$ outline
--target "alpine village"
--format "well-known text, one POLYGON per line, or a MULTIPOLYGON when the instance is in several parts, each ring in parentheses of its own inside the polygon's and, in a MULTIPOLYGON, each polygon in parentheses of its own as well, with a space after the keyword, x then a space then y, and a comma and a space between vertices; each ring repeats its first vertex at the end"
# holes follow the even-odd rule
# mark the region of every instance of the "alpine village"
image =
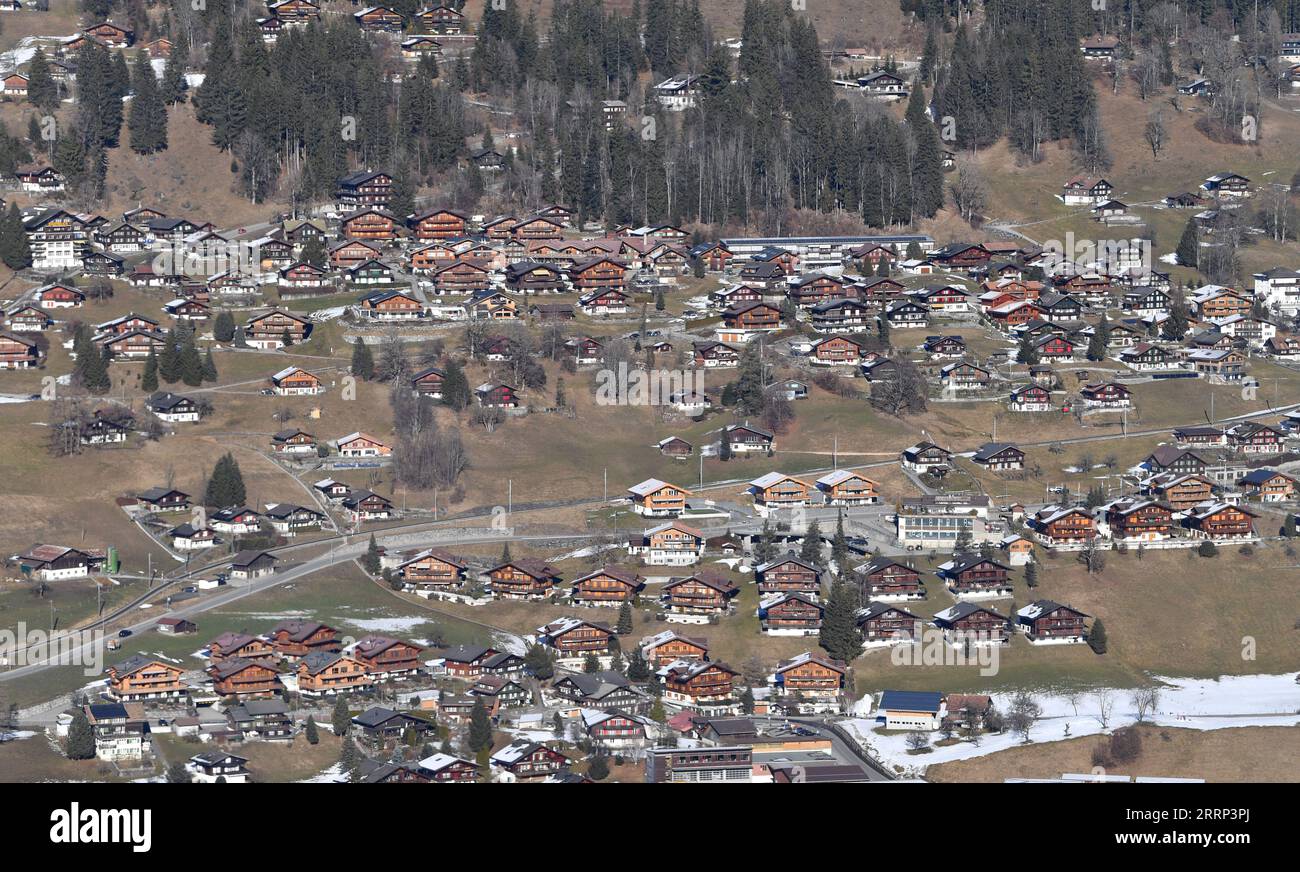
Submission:
POLYGON ((1296 534, 1300 482, 1300 5, 1294 2, 1014 0, 456 0, 363 7, 354 0, 2 0, 0 37, 0 780, 11 782, 939 782, 1108 781, 1300 781, 1300 594, 1296 534))

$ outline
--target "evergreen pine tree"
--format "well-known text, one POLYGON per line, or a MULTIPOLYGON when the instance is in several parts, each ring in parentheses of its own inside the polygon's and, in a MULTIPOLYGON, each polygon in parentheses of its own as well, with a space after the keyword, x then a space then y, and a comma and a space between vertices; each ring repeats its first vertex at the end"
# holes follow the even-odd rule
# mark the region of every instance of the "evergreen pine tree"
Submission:
POLYGON ((471 710, 470 722, 468 732, 468 745, 471 750, 477 752, 490 748, 493 743, 493 732, 491 722, 486 708, 481 698, 477 698, 471 710))
POLYGON ((69 728, 66 750, 67 758, 75 760, 92 759, 95 755, 95 742, 93 732, 87 716, 83 708, 78 707, 74 713, 69 728))
POLYGON ((306 741, 313 746, 319 744, 319 729, 312 715, 309 715, 305 725, 304 732, 306 741))
POLYGON ((214 358, 212 349, 208 348, 203 359, 202 376, 202 380, 206 382, 216 382, 219 377, 214 358))
POLYGON ((218 459, 209 478, 204 495, 204 505, 217 508, 223 508, 243 504, 247 498, 246 490, 239 465, 230 452, 218 459))
POLYGON ((1106 631, 1100 618, 1094 620, 1088 636, 1088 644, 1095 653, 1100 655, 1107 653, 1108 645, 1106 631))
POLYGON ((180 380, 183 374, 182 352, 174 329, 168 331, 163 341, 163 345, 159 360, 159 374, 163 381, 170 385, 180 380))
POLYGON ((11 201, 8 209, 0 223, 0 260, 9 268, 16 271, 30 267, 33 259, 30 245, 19 208, 16 202, 11 201))
POLYGON ((1016 358, 1018 362, 1029 366, 1036 365, 1039 361, 1039 355, 1037 350, 1034 346, 1030 337, 1027 335, 1022 337, 1019 343, 1016 358))
POLYGON ((861 653, 862 637, 856 622, 856 614, 859 607, 854 587, 838 579, 832 585, 830 595, 825 606, 819 642, 831 657, 849 663, 861 653))
POLYGON ((48 62, 42 49, 38 47, 30 61, 28 73, 29 80, 27 90, 28 101, 39 109, 50 114, 57 109, 59 104, 58 86, 51 75, 48 62))
POLYGON ((442 403, 459 412, 469 406, 472 400, 471 390, 466 376, 460 364, 453 360, 448 362, 444 374, 442 403))
POLYGON ((815 566, 820 566, 822 545, 820 527, 818 521, 814 520, 807 526, 801 545, 800 559, 815 566))
POLYGON ((583 672, 587 674, 594 674, 601 671, 601 665, 598 656, 593 652, 589 652, 584 659, 583 664, 583 672))
POLYGON ((1199 230, 1194 218, 1188 220, 1184 228, 1175 252, 1177 261, 1181 265, 1199 269, 1199 230))
POLYGON ((361 761, 361 756, 351 736, 346 736, 343 740, 340 755, 340 767, 346 778, 350 781, 355 780, 361 761))
POLYGON ((594 781, 601 781, 609 777, 610 772, 608 758, 605 753, 598 751, 593 756, 589 765, 587 775, 594 781))
POLYGON ((141 389, 151 394, 159 389, 158 370, 158 358, 153 348, 151 347, 145 362, 141 382, 141 389))
POLYGON ((142 51, 138 55, 133 80, 134 96, 131 101, 128 122, 131 150, 139 154, 150 154, 167 149, 167 109, 157 89, 157 80, 147 53, 142 51))
POLYGON ((336 699, 331 721, 332 729, 335 736, 342 737, 348 734, 351 724, 351 717, 346 694, 339 694, 336 699))
POLYGON ((374 533, 370 537, 367 549, 361 560, 362 567, 371 575, 376 575, 380 572, 381 566, 381 556, 374 533))
POLYGON ((328 252, 323 239, 319 236, 312 235, 304 244, 301 253, 301 258, 304 262, 320 268, 325 268, 328 257, 328 252))
POLYGON ((166 61, 162 79, 159 86, 159 94, 163 102, 167 105, 172 105, 184 101, 186 88, 185 69, 188 63, 188 40, 182 36, 174 41, 173 47, 166 61))
POLYGON ((629 656, 626 675, 629 680, 635 682, 641 682, 648 679, 650 672, 649 664, 646 662, 639 646, 635 646, 629 656))
POLYGON ((74 335, 73 349, 76 357, 72 381, 94 395, 106 393, 111 386, 107 363, 100 348, 95 345, 89 325, 81 324, 74 335))
POLYGON ((554 675, 554 664, 548 652, 543 646, 533 644, 527 647, 524 659, 524 666, 527 673, 541 680, 547 680, 554 675))
POLYGON ((1088 360, 1096 362, 1105 359, 1110 336, 1110 330, 1109 323, 1104 313, 1100 319, 1089 341, 1086 354, 1088 360))
POLYGON ((1024 576, 1026 587, 1032 589, 1038 587, 1038 572, 1036 562, 1031 561, 1025 565, 1024 576))
POLYGON ((836 566, 837 574, 844 575, 846 571, 849 558, 849 551, 843 523, 843 515, 842 511, 837 514, 837 523, 831 546, 831 557, 836 566))
POLYGON ((359 335, 354 343, 351 364, 351 373, 355 376, 364 380, 371 380, 374 376, 374 363, 373 354, 367 345, 359 335))
POLYGON ((174 784, 192 782, 192 775, 186 766, 185 762, 180 760, 175 760, 169 765, 166 774, 166 782, 174 784))
POLYGON ((179 359, 180 372, 182 383, 195 388, 203 383, 204 363, 195 343, 193 332, 187 332, 183 339, 179 359))
POLYGON ((633 615, 631 601, 627 599, 621 604, 616 625, 616 632, 619 634, 626 634, 631 632, 633 627, 633 615))
POLYGON ((217 314, 213 324, 213 335, 215 340, 223 343, 227 343, 233 340, 236 328, 233 317, 230 312, 223 310, 217 314))

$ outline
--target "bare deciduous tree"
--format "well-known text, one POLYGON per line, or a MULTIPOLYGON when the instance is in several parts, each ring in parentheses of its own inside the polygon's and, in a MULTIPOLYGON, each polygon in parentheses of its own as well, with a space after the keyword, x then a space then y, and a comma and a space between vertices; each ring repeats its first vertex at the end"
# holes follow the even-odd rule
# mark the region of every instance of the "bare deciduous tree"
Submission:
POLYGON ((1157 110, 1149 118, 1144 129, 1144 138, 1152 153, 1153 159, 1158 158, 1159 152, 1164 146, 1167 133, 1161 110, 1157 110))
POLYGON ((1136 688, 1130 696, 1130 700, 1135 707, 1138 723, 1144 722, 1148 716, 1154 713, 1159 703, 1160 695, 1159 687, 1153 685, 1136 688))
POLYGON ((958 162, 957 175, 951 187, 954 203, 963 219, 972 224, 986 207, 988 198, 988 187, 979 168, 973 161, 964 158, 958 162))
POLYGON ((1095 692, 1094 697, 1097 708, 1097 712, 1096 716, 1103 730, 1108 729, 1114 711, 1115 699, 1113 691, 1107 688, 1103 688, 1095 692))

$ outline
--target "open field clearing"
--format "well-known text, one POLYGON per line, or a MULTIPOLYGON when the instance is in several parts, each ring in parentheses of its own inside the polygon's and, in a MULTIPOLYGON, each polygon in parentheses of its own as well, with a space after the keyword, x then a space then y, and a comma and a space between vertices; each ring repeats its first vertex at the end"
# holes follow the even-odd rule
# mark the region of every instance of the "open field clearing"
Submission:
MULTIPOLYGON (((1138 728, 1142 737, 1140 758, 1132 763, 1112 763, 1107 768, 1108 775, 1190 778, 1200 778, 1210 782, 1294 782, 1300 779, 1300 727, 1252 727, 1204 731, 1145 726, 1138 728)), ((1092 771, 1092 752, 1099 742, 1098 737, 1082 737, 1063 741, 1026 746, 970 759, 928 767, 925 778, 937 782, 981 782, 998 783, 1008 778, 1057 778, 1064 773, 1087 773, 1092 771)))

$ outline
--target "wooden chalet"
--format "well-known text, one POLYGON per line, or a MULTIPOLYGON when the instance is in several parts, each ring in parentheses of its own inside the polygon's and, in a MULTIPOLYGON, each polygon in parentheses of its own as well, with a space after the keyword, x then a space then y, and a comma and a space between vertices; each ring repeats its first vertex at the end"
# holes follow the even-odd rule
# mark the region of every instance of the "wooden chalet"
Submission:
POLYGON ((694 343, 693 350, 693 365, 697 368, 716 368, 733 367, 738 365, 740 353, 735 347, 721 342, 694 343))
POLYGON ((577 605, 599 605, 618 604, 635 600, 645 587, 645 579, 634 571, 608 566, 574 580, 570 599, 577 605))
POLYGON ((1009 640, 1008 619, 995 611, 969 602, 959 602, 954 605, 935 614, 933 618, 934 625, 943 632, 946 639, 950 644, 959 645, 1006 644, 1009 640))
POLYGON ((544 599, 562 580, 558 571, 543 561, 527 559, 520 559, 504 563, 494 567, 488 571, 489 587, 494 597, 500 599, 544 599))
POLYGON ((866 644, 872 644, 916 641, 921 639, 922 619, 909 611, 882 601, 870 601, 866 607, 858 611, 855 620, 866 644))
POLYGON ((874 601, 898 601, 925 598, 924 585, 919 571, 912 566, 887 557, 877 557, 856 569, 864 599, 874 601))
POLYGON ((264 639, 246 633, 226 632, 213 639, 207 646, 208 658, 214 662, 232 658, 239 658, 251 660, 273 659, 276 655, 275 648, 264 639))
POLYGON ((690 662, 708 660, 709 648, 707 639, 696 637, 688 637, 671 630, 667 630, 641 639, 639 645, 642 656, 649 665, 656 670, 676 661, 690 662))
POLYGON ((694 616, 704 616, 727 613, 732 607, 732 601, 739 593, 739 588, 729 579, 712 573, 702 572, 689 576, 671 578, 661 589, 661 600, 667 612, 677 615, 694 616))
MULTIPOLYGON (((585 294, 591 291, 625 291, 627 266, 611 257, 599 257, 574 264, 567 273, 573 289, 585 294)), ((612 299, 595 295, 592 300, 612 299)), ((624 295, 622 309, 626 311, 626 299, 624 295)))
POLYGON ((845 470, 836 470, 817 479, 815 485, 821 491, 827 505, 838 506, 859 506, 879 503, 880 499, 877 483, 859 474, 845 470))
POLYGON ((676 662, 662 668, 658 673, 663 682, 663 696, 665 701, 697 709, 712 706, 729 704, 732 700, 735 679, 740 673, 723 662, 707 661, 676 662))
POLYGON ((356 658, 338 651, 316 650, 302 656, 295 667, 299 693, 308 696, 318 696, 357 692, 367 690, 374 686, 374 679, 367 664, 356 658))
POLYGON ((813 488, 803 480, 778 472, 770 472, 750 482, 747 491, 752 497, 756 506, 772 509, 803 507, 808 505, 813 488))
POLYGON ((806 652, 793 658, 778 663, 773 674, 773 686, 779 695, 816 700, 834 699, 839 696, 846 686, 847 664, 820 654, 806 652))
POLYGON ((1175 511, 1181 512, 1213 499, 1214 483, 1203 475, 1168 473, 1151 477, 1143 482, 1144 492, 1154 497, 1175 511))
POLYGON ((413 16, 413 25, 415 29, 422 33, 445 35, 459 35, 465 31, 465 21, 463 13, 450 6, 441 4, 420 10, 413 16))
POLYGON ((1044 599, 1032 602, 1016 612, 1016 622, 1031 643, 1042 644, 1082 643, 1086 641, 1087 635, 1086 623, 1089 615, 1065 605, 1044 599))
POLYGON ((466 581, 468 565, 464 560, 441 549, 427 549, 417 553, 398 565, 397 574, 405 584, 419 590, 452 590, 462 588, 466 581))
POLYGON ((351 239, 390 240, 397 238, 398 219, 383 209, 366 207, 350 213, 341 220, 341 232, 344 237, 351 239))
POLYGON ((390 499, 367 489, 352 490, 341 500, 341 506, 353 523, 381 520, 386 520, 396 517, 397 513, 390 499))
POLYGON ((285 25, 302 26, 320 20, 321 12, 319 5, 313 0, 280 0, 267 5, 271 15, 282 21, 285 25))
POLYGON ((1173 525, 1171 507, 1159 502, 1148 500, 1128 498, 1113 501, 1101 508, 1112 539, 1118 542, 1135 543, 1158 541, 1169 538, 1173 525))
POLYGON ((986 443, 979 448, 971 458, 973 462, 990 470, 1016 470, 1024 468, 1025 452, 1011 443, 986 443))
POLYGON ((268 642, 279 656, 292 659, 303 657, 315 652, 335 652, 341 649, 342 643, 337 634, 337 630, 323 623, 301 619, 289 619, 280 622, 274 626, 268 635, 268 642))
POLYGON ((606 625, 571 617, 558 619, 535 630, 533 636, 536 643, 550 649, 562 660, 582 659, 590 655, 602 656, 611 653, 611 641, 614 635, 613 630, 606 625))
POLYGON ((567 768, 569 760, 564 754, 545 745, 526 739, 519 739, 493 753, 490 758, 490 765, 510 778, 519 781, 528 781, 546 779, 559 773, 567 768))
POLYGON ((761 632, 772 635, 811 635, 819 632, 822 624, 823 606, 811 595, 786 592, 768 594, 761 597, 758 609, 758 616, 761 632))
POLYGON ((1253 521, 1260 516, 1255 512, 1242 506, 1218 502, 1211 502, 1191 508, 1183 522, 1194 538, 1202 538, 1214 541, 1247 540, 1254 537, 1253 521))
POLYGON ((821 593, 821 572, 817 567, 789 553, 760 564, 754 568, 756 584, 760 593, 765 594, 777 592, 803 593, 817 598, 821 593))
POLYGON ((151 700, 184 699, 188 694, 188 686, 182 679, 185 670, 177 666, 160 660, 137 654, 123 661, 109 666, 107 670, 108 678, 108 695, 117 702, 135 702, 151 700))
POLYGON ((344 176, 338 180, 336 197, 340 206, 353 210, 370 207, 382 209, 387 208, 391 202, 393 194, 394 180, 390 174, 380 171, 358 171, 344 176))
POLYGON ((429 781, 436 783, 470 783, 478 781, 481 776, 479 765, 472 761, 442 753, 438 753, 418 761, 420 769, 428 774, 429 781))
POLYGON ((421 656, 425 649, 418 645, 383 636, 367 636, 358 641, 352 649, 352 655, 366 665, 370 672, 379 679, 394 678, 414 675, 421 671, 421 656))
POLYGON ((687 509, 687 498, 691 496, 690 491, 672 484, 651 478, 627 489, 634 512, 645 517, 676 517, 687 509))
POLYGON ((567 289, 564 273, 557 266, 531 261, 521 261, 508 264, 505 271, 505 286, 509 291, 522 294, 553 293, 561 293, 567 289))
POLYGON ((310 335, 312 325, 308 320, 280 310, 274 310, 265 314, 254 316, 247 321, 245 329, 245 340, 252 347, 264 349, 277 349, 289 344, 299 344, 310 335))
POLYGON ((856 366, 863 361, 865 353, 862 345, 850 336, 829 336, 813 342, 809 358, 811 364, 823 366, 856 366))
POLYGON ((475 394, 479 405, 485 408, 499 408, 510 409, 519 408, 522 403, 515 388, 509 385, 485 383, 476 387, 475 394))
POLYGON ((1294 498, 1297 488, 1296 479, 1285 473, 1270 468, 1262 468, 1251 471, 1240 479, 1238 483, 1246 492, 1248 497, 1264 502, 1277 502, 1288 501, 1294 498))
POLYGON ((213 690, 218 696, 240 698, 253 698, 274 696, 283 690, 278 670, 267 661, 254 661, 236 657, 215 662, 208 666, 206 672, 212 683, 213 690))
POLYGON ((1047 506, 1037 512, 1032 519, 1030 524, 1037 538, 1048 547, 1073 546, 1085 544, 1097 535, 1093 514, 1084 508, 1072 506, 1047 506))
POLYGON ((363 31, 373 33, 401 33, 404 25, 404 20, 401 14, 388 7, 378 6, 366 8, 353 14, 354 20, 363 31))
POLYGON ((989 596, 995 597, 1009 595, 1012 590, 1008 567, 996 561, 977 555, 959 556, 941 565, 938 570, 938 574, 944 581, 950 592, 957 598, 989 596))
POLYGON ((45 354, 42 346, 34 339, 21 336, 16 333, 5 331, 0 331, 0 369, 27 369, 39 367, 44 359, 45 354))

